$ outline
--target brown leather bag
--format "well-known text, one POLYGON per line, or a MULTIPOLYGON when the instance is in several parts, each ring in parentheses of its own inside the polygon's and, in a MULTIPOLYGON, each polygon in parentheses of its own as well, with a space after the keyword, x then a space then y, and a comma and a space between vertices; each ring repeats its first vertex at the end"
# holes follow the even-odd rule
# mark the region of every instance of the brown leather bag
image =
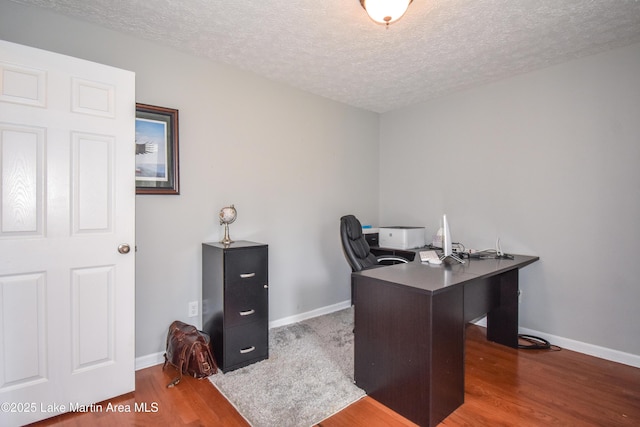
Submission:
POLYGON ((195 327, 176 320, 170 325, 167 337, 165 359, 163 371, 168 362, 179 371, 179 375, 166 387, 172 387, 178 384, 182 377, 182 373, 190 375, 196 378, 202 378, 207 377, 217 372, 217 365, 210 347, 210 338, 206 333, 199 331, 195 327))

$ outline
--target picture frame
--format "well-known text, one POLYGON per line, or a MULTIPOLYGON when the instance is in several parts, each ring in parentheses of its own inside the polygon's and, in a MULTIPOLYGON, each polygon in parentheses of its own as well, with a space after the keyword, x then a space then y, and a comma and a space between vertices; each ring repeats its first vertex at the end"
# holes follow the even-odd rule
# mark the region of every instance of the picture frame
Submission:
POLYGON ((136 103, 136 131, 135 142, 136 194, 154 194, 179 195, 179 153, 178 110, 164 107, 136 103))

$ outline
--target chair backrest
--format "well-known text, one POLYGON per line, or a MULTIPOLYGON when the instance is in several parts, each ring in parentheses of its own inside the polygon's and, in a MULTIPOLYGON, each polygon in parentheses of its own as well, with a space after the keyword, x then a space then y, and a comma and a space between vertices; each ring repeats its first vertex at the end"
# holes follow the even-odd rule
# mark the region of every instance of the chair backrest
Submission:
POLYGON ((341 218, 340 232, 343 249, 346 259, 354 272, 364 270, 379 265, 375 256, 370 252, 370 248, 362 232, 362 227, 360 221, 353 215, 346 215, 341 218))

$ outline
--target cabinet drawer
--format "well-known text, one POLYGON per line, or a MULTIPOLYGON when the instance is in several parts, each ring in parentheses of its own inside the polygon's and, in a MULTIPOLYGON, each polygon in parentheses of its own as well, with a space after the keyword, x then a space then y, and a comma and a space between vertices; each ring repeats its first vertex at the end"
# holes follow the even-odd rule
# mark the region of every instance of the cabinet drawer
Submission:
POLYGON ((246 283, 256 283, 267 284, 268 280, 268 256, 267 247, 260 247, 250 249, 233 251, 226 254, 224 263, 225 273, 225 284, 229 284, 241 282, 246 283))
POLYGON ((258 283, 250 283, 238 282, 227 285, 227 291, 224 296, 225 300, 224 317, 225 327, 231 327, 258 321, 268 324, 268 289, 265 285, 258 283))
POLYGON ((224 351, 224 363, 225 371, 236 369, 254 362, 268 357, 268 329, 266 323, 260 322, 255 322, 250 324, 229 328, 225 328, 224 337, 225 342, 224 351))

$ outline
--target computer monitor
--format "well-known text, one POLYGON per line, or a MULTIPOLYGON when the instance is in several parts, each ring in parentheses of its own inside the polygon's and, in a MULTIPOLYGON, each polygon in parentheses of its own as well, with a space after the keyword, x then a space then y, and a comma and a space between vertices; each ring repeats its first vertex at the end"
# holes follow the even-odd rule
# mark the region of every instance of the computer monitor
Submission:
POLYGON ((452 245, 450 231, 447 219, 446 214, 444 214, 442 220, 443 233, 442 238, 443 239, 442 243, 443 255, 446 257, 452 255, 452 245))
POLYGON ((442 244, 443 254, 440 260, 453 259, 461 263, 465 262, 455 254, 453 253, 451 235, 449 225, 447 219, 446 214, 444 214, 442 220, 442 226, 443 230, 442 239, 442 244))

